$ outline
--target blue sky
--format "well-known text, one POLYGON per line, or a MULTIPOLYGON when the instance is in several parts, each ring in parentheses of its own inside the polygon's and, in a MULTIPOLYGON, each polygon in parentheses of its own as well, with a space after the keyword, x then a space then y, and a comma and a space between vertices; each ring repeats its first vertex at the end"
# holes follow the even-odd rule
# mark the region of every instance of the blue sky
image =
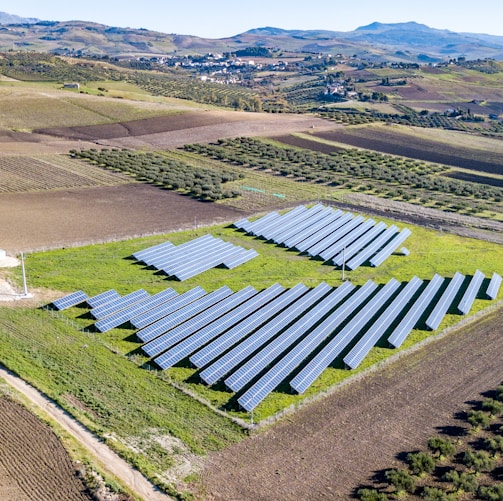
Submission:
POLYGON ((221 38, 238 34, 253 28, 272 26, 287 29, 324 29, 336 31, 349 31, 376 20, 384 23, 414 21, 436 28, 476 33, 485 33, 503 36, 503 2, 499 0, 424 0, 417 1, 403 0, 360 0, 356 1, 328 0, 249 0, 137 0, 133 2, 125 0, 87 0, 83 1, 63 0, 0 0, 0 11, 27 17, 58 21, 77 20, 92 21, 113 26, 150 29, 167 33, 188 34, 211 38, 221 38))

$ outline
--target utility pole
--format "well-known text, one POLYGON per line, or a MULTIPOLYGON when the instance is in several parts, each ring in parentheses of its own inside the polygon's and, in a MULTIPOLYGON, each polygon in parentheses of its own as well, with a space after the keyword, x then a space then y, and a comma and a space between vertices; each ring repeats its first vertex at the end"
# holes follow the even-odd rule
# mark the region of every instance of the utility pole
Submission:
POLYGON ((345 281, 345 246, 343 249, 343 255, 342 272, 342 281, 345 281))
POLYGON ((24 296, 26 297, 28 296, 28 292, 26 280, 25 266, 24 261, 24 254, 25 253, 21 252, 21 256, 22 272, 23 282, 24 296))

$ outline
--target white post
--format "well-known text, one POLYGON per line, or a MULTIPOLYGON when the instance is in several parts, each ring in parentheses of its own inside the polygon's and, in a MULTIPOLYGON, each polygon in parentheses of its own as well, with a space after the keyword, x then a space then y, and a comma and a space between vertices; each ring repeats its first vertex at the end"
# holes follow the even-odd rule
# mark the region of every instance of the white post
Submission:
POLYGON ((28 296, 28 293, 26 279, 25 267, 24 260, 24 254, 25 253, 21 252, 21 258, 22 270, 23 284, 24 292, 24 296, 28 296))
POLYGON ((343 249, 343 255, 342 272, 342 281, 346 280, 345 279, 345 246, 343 249))

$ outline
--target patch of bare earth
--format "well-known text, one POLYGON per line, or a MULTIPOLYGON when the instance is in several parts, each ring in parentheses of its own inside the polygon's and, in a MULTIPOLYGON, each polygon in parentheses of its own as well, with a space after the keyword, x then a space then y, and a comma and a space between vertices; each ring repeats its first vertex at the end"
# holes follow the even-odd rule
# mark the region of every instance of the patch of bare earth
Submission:
POLYGON ((200 226, 236 221, 242 217, 243 213, 235 209, 214 203, 201 202, 174 192, 149 185, 136 183, 118 186, 39 192, 1 194, 0 199, 0 228, 2 228, 0 247, 4 249, 11 255, 21 251, 31 251, 80 245, 110 241, 193 228, 196 224, 200 226))
POLYGON ((372 476, 383 469, 402 466, 396 454, 424 448, 428 438, 451 426, 460 426, 454 417, 457 412, 470 409, 470 401, 480 399, 480 393, 493 389, 502 381, 503 344, 501 337, 502 308, 488 316, 465 326, 344 386, 322 400, 305 407, 297 413, 265 431, 208 458, 202 474, 201 499, 210 500, 349 500, 360 485, 371 483, 372 476))
POLYGON ((0 499, 5 500, 28 501, 39 500, 52 501, 69 501, 88 500, 92 498, 86 493, 86 488, 82 481, 77 477, 77 472, 68 455, 56 436, 49 427, 40 421, 23 406, 6 397, 0 397, 0 454, 0 499))

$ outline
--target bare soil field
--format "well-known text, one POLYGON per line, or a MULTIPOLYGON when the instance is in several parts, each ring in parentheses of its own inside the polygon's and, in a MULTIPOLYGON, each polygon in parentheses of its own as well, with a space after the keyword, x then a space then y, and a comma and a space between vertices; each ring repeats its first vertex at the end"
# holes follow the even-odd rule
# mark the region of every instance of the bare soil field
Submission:
MULTIPOLYGON (((316 132, 314 136, 327 140, 346 144, 353 146, 411 158, 494 174, 502 174, 503 156, 492 154, 491 161, 487 161, 488 151, 477 150, 431 141, 421 138, 404 137, 400 132, 392 129, 369 127, 348 128, 347 127, 328 132, 316 132)), ((318 150, 320 146, 313 142, 311 149, 318 150)))
POLYGON ((268 135, 276 133, 287 133, 299 131, 305 131, 313 127, 325 130, 333 129, 333 123, 322 119, 299 115, 217 111, 205 111, 188 113, 117 123, 92 126, 40 129, 35 132, 50 136, 74 140, 89 141, 108 146, 136 148, 170 148, 179 147, 185 144, 200 142, 213 142, 220 138, 268 135))
POLYGON ((86 492, 86 488, 82 481, 77 477, 77 472, 67 453, 52 430, 21 405, 7 397, 0 397, 0 420, 2 424, 0 428, 0 499, 6 500, 27 501, 39 500, 54 501, 66 500, 71 501, 86 500, 93 499, 86 492))
POLYGON ((445 174, 443 176, 465 181, 479 183, 499 187, 503 187, 503 179, 498 178, 494 178, 486 176, 480 176, 465 172, 456 171, 445 174))
POLYGON ((132 237, 192 228, 196 225, 200 226, 234 221, 243 217, 243 213, 235 209, 218 204, 201 202, 173 192, 148 185, 136 183, 117 186, 38 192, 0 194, 0 227, 2 228, 0 246, 10 254, 53 248, 65 247, 123 239, 132 237))
POLYGON ((501 309, 429 343, 423 347, 353 381, 316 403, 309 405, 271 428, 208 458, 202 474, 201 497, 207 500, 333 500, 347 500, 353 497, 355 488, 369 483, 372 477, 384 469, 403 466, 396 456, 401 452, 422 449, 430 436, 446 431, 456 434, 459 426, 454 414, 471 409, 469 402, 482 399, 481 394, 494 388, 502 382, 501 361, 503 357, 503 344, 500 339, 503 313, 501 309))

